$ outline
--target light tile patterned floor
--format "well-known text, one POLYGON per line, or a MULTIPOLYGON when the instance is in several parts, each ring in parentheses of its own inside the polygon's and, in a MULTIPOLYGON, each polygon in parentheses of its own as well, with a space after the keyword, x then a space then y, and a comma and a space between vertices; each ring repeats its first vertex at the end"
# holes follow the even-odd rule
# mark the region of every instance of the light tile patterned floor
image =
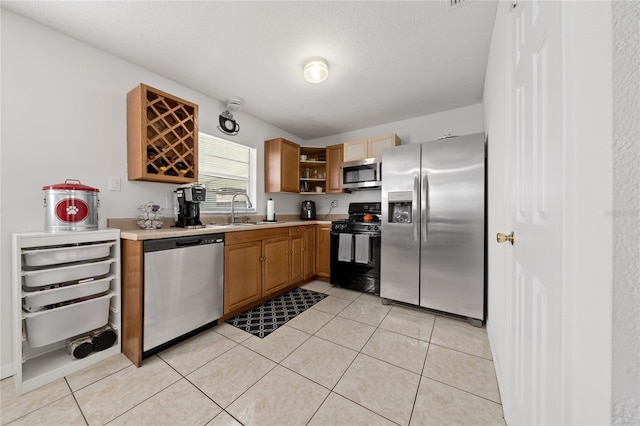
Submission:
POLYGON ((264 339, 260 339, 227 324, 219 325, 144 361, 142 368, 136 368, 122 354, 17 398, 11 378, 1 381, 1 425, 104 425, 315 425, 504 425, 502 408, 486 331, 455 319, 401 306, 382 305, 378 297, 333 287, 319 280, 303 287, 329 294, 327 298, 264 339))

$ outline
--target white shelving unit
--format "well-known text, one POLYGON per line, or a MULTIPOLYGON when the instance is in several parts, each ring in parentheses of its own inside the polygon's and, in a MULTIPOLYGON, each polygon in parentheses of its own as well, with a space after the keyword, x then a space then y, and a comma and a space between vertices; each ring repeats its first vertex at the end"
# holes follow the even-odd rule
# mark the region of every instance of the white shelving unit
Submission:
POLYGON ((14 381, 17 395, 25 393, 117 354, 121 352, 120 314, 121 310, 120 269, 120 231, 114 228, 94 231, 51 233, 24 233, 12 234, 14 316, 14 356, 15 372, 14 381), (114 345, 104 350, 93 352, 83 358, 77 359, 70 355, 67 346, 67 339, 101 327, 109 324, 118 335, 114 345), (40 302, 48 307, 40 310, 37 306, 40 302), (29 306, 34 312, 28 312, 22 304, 29 306))

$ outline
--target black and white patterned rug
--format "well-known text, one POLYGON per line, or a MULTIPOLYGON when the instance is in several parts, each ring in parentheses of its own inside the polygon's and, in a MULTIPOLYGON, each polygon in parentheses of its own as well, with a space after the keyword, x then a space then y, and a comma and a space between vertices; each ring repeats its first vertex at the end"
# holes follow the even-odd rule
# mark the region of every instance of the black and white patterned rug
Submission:
POLYGON ((289 321, 329 295, 301 288, 297 288, 268 301, 237 316, 226 321, 227 323, 261 338, 265 337, 289 321))

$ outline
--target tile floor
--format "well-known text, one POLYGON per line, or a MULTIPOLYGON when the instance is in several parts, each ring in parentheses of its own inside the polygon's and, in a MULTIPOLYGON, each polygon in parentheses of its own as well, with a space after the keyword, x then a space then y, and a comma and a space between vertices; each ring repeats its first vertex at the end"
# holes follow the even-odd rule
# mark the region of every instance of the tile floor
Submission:
POLYGON ((226 324, 219 325, 144 361, 142 368, 136 368, 122 354, 19 397, 15 396, 12 378, 1 381, 1 423, 15 425, 265 425, 444 425, 449 424, 504 425, 503 413, 486 332, 461 321, 405 307, 382 305, 378 297, 337 288, 316 280, 303 287, 329 294, 329 296, 263 340, 226 324))

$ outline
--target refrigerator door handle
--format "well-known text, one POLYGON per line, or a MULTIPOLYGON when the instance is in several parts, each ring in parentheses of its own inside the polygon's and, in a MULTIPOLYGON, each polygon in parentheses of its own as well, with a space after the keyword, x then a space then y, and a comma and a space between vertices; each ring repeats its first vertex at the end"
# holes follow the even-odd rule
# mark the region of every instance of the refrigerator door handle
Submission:
POLYGON ((412 213, 413 231, 413 235, 414 241, 419 242, 418 229, 418 220, 415 220, 419 217, 418 215, 419 211, 418 210, 420 181, 419 174, 414 175, 413 201, 412 199, 412 213))
POLYGON ((429 187, 428 174, 425 173, 422 178, 421 211, 421 217, 422 240, 425 244, 428 239, 428 233, 429 211, 429 187))

